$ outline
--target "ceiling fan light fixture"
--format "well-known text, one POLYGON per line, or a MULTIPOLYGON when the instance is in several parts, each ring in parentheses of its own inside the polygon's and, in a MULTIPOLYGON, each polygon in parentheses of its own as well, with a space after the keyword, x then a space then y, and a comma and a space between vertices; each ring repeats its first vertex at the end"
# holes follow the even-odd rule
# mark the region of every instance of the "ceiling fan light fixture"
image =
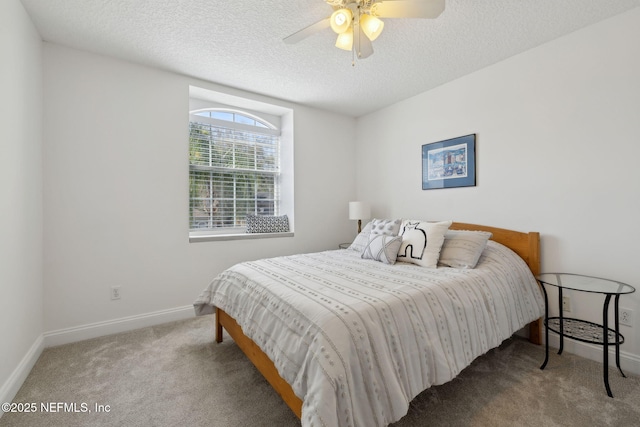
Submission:
POLYGON ((347 51, 351 51, 353 47, 354 36, 352 26, 344 32, 339 34, 338 35, 335 45, 336 47, 347 51))
POLYGON ((334 11, 332 15, 331 14, 330 24, 333 31, 338 34, 341 34, 347 31, 351 26, 353 18, 353 12, 349 9, 344 8, 334 11))
POLYGON ((352 57, 354 61, 356 56, 360 59, 367 58, 373 54, 373 42, 381 35, 387 18, 410 18, 435 19, 444 11, 446 0, 323 0, 332 8, 332 12, 319 21, 300 30, 285 38, 284 42, 288 44, 296 43, 319 31, 323 30, 329 27, 338 35, 335 46, 353 53, 352 57))
POLYGON ((381 33, 383 29, 384 25, 383 21, 375 17, 368 14, 363 14, 360 18, 360 25, 363 31, 370 41, 374 41, 381 33))

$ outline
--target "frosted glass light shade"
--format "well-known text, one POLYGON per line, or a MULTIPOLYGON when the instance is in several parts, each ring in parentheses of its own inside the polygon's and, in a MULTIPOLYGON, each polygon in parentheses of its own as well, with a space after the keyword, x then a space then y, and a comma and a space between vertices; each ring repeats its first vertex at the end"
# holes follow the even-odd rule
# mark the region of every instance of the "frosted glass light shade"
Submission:
POLYGON ((338 35, 335 45, 337 47, 344 50, 351 51, 353 46, 353 29, 349 28, 348 30, 338 35))
POLYGON ((338 34, 341 34, 347 31, 350 27, 353 19, 353 15, 350 9, 339 9, 334 12, 331 16, 330 23, 332 30, 338 34))
POLYGON ((360 24, 363 31, 370 41, 374 41, 381 33, 383 29, 384 25, 383 21, 373 16, 365 14, 360 17, 360 24))
POLYGON ((369 219, 371 215, 371 212, 369 204, 365 202, 356 201, 352 202, 349 202, 349 220, 356 220, 369 219))

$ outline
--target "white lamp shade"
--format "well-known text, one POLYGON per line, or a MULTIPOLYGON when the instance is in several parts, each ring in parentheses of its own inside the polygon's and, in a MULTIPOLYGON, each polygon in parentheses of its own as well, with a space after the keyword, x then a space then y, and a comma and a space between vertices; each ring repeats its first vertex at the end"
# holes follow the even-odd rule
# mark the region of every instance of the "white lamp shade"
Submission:
POLYGON ((363 14, 360 19, 360 24, 363 31, 369 39, 369 40, 374 41, 381 33, 383 29, 384 25, 383 21, 373 16, 367 14, 363 14))
POLYGON ((353 29, 349 27, 345 32, 338 34, 335 46, 341 49, 348 51, 352 51, 354 37, 353 36, 353 29))
POLYGON ((370 218, 371 214, 370 205, 365 202, 356 201, 352 202, 349 202, 349 220, 359 220, 366 219, 370 218))
POLYGON ((353 15, 350 9, 343 8, 335 11, 331 16, 330 20, 330 24, 333 31, 338 34, 341 34, 347 31, 350 27, 353 19, 353 15))

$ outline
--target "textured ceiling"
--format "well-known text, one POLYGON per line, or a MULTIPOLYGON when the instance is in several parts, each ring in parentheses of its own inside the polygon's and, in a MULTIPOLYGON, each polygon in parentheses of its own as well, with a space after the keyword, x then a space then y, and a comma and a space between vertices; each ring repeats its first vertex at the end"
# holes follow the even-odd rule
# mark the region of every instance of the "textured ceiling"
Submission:
POLYGON ((373 44, 375 54, 352 65, 351 53, 334 48, 335 35, 329 28, 294 45, 282 43, 283 38, 329 15, 333 9, 321 0, 21 0, 42 36, 43 40, 168 70, 252 92, 358 117, 465 75, 588 25, 639 6, 640 0, 447 0, 445 11, 435 20, 409 19, 386 19, 384 32, 373 44))

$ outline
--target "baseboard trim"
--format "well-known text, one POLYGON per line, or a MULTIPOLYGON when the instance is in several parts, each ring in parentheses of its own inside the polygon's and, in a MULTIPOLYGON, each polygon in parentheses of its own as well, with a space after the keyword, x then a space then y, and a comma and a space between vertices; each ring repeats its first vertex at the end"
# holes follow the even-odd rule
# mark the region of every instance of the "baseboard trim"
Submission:
MULTIPOLYGON (((565 337, 563 351, 569 353, 602 363, 603 359, 602 346, 595 345, 572 340, 565 337)), ((624 372, 636 375, 640 375, 640 356, 624 351, 624 344, 622 344, 620 352, 620 363, 621 367, 624 372)), ((556 352, 559 347, 559 336, 550 333, 549 340, 550 347, 556 352)), ((609 351, 609 367, 616 367, 615 352, 615 346, 610 346, 609 351)))
POLYGON ((43 334, 45 347, 51 347, 108 335, 123 332, 174 321, 187 319, 196 316, 192 305, 180 307, 116 319, 46 332, 43 334))
MULTIPOLYGON (((46 332, 38 337, 10 376, 0 388, 0 402, 11 402, 17 393, 45 348, 128 331, 174 321, 187 319, 195 316, 193 305, 185 306, 106 321, 46 332)), ((0 411, 0 418, 4 413, 0 411)))
MULTIPOLYGON (((0 402, 11 402, 28 376, 41 354, 45 347, 43 335, 38 336, 33 344, 9 377, 5 382, 0 389, 0 402)), ((5 413, 0 410, 0 418, 5 413)))

